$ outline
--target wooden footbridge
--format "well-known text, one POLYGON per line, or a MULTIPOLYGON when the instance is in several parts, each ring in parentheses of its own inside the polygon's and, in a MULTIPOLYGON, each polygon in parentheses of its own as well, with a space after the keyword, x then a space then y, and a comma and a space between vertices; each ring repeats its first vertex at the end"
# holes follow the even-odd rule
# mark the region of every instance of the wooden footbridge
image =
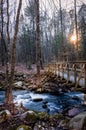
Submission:
POLYGON ((63 78, 67 80, 68 83, 70 81, 75 84, 76 88, 78 86, 86 87, 86 61, 79 61, 75 62, 71 61, 73 62, 53 62, 52 64, 48 64, 47 68, 49 72, 50 71, 53 72, 59 76, 63 79, 63 78))

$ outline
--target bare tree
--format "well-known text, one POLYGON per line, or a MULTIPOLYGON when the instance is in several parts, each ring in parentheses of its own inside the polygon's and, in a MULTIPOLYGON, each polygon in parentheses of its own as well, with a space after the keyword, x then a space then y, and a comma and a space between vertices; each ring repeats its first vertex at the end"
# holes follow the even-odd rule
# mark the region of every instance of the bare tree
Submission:
POLYGON ((4 66, 5 62, 5 54, 4 51, 5 53, 5 48, 3 47, 7 47, 3 45, 5 45, 4 40, 4 36, 3 31, 4 23, 3 10, 3 4, 4 4, 3 0, 1 0, 0 4, 1 2, 1 30, 0 28, 1 36, 1 47, 2 51, 1 49, 1 54, 2 58, 1 56, 2 66, 4 66))
POLYGON ((19 0, 19 4, 17 12, 16 21, 15 23, 15 27, 13 39, 12 53, 11 69, 11 73, 10 77, 11 75, 10 82, 9 86, 6 92, 7 94, 6 93, 6 98, 5 102, 8 104, 14 103, 13 102, 12 91, 12 87, 14 75, 15 65, 15 60, 16 50, 16 46, 17 36, 18 30, 19 20, 20 12, 22 4, 22 0, 19 0))
MULTIPOLYGON (((9 84, 9 50, 10 40, 9 27, 9 0, 7 0, 7 45, 6 58, 6 86, 5 84, 6 88, 6 92, 8 90, 9 84)), ((5 93, 7 94, 7 92, 5 93)), ((6 95, 6 96, 7 96, 8 95, 6 95)))
POLYGON ((41 63, 40 65, 41 61, 41 52, 40 39, 40 21, 39 8, 39 0, 35 0, 36 14, 36 56, 37 68, 37 72, 38 76, 40 73, 40 69, 41 63))

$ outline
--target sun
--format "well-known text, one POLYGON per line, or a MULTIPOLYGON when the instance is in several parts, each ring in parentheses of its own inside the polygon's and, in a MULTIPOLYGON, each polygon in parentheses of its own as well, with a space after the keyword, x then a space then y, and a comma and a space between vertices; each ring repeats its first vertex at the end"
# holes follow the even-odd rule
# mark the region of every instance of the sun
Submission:
POLYGON ((72 42, 75 42, 77 39, 76 35, 72 35, 70 39, 72 42))

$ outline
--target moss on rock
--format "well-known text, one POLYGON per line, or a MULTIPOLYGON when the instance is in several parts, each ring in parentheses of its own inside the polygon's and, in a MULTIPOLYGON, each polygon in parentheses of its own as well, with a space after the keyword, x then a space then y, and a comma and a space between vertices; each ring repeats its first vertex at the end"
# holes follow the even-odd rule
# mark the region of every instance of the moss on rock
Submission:
POLYGON ((30 123, 35 123, 37 121, 38 117, 36 113, 32 111, 28 111, 25 117, 25 120, 30 123))
POLYGON ((25 125, 23 125, 19 126, 16 130, 31 130, 33 129, 29 126, 25 125))
POLYGON ((45 120, 49 119, 49 115, 45 112, 39 112, 38 115, 39 120, 40 119, 44 119, 45 120))
POLYGON ((11 118, 11 114, 8 110, 4 110, 0 112, 0 123, 5 122, 3 121, 7 121, 6 120, 11 118))

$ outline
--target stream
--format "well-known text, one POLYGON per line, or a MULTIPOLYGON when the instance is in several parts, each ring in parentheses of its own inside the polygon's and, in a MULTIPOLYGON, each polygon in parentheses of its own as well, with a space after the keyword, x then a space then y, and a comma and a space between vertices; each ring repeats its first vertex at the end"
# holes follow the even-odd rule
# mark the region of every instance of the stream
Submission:
MULTIPOLYGON (((43 112, 45 111, 49 113, 50 114, 60 113, 65 109, 75 107, 79 106, 78 107, 82 110, 86 108, 86 106, 85 108, 82 104, 83 98, 83 93, 78 92, 74 92, 64 93, 58 95, 46 94, 48 93, 39 94, 25 90, 19 90, 17 91, 13 91, 14 102, 17 102, 18 104, 18 105, 22 102, 25 107, 30 110, 34 110, 36 111, 43 112), (72 98, 75 96, 79 97, 76 99, 72 98), (47 107, 42 107, 45 105, 47 107)), ((4 91, 0 91, 0 104, 4 102, 5 94, 5 92, 4 91)))

